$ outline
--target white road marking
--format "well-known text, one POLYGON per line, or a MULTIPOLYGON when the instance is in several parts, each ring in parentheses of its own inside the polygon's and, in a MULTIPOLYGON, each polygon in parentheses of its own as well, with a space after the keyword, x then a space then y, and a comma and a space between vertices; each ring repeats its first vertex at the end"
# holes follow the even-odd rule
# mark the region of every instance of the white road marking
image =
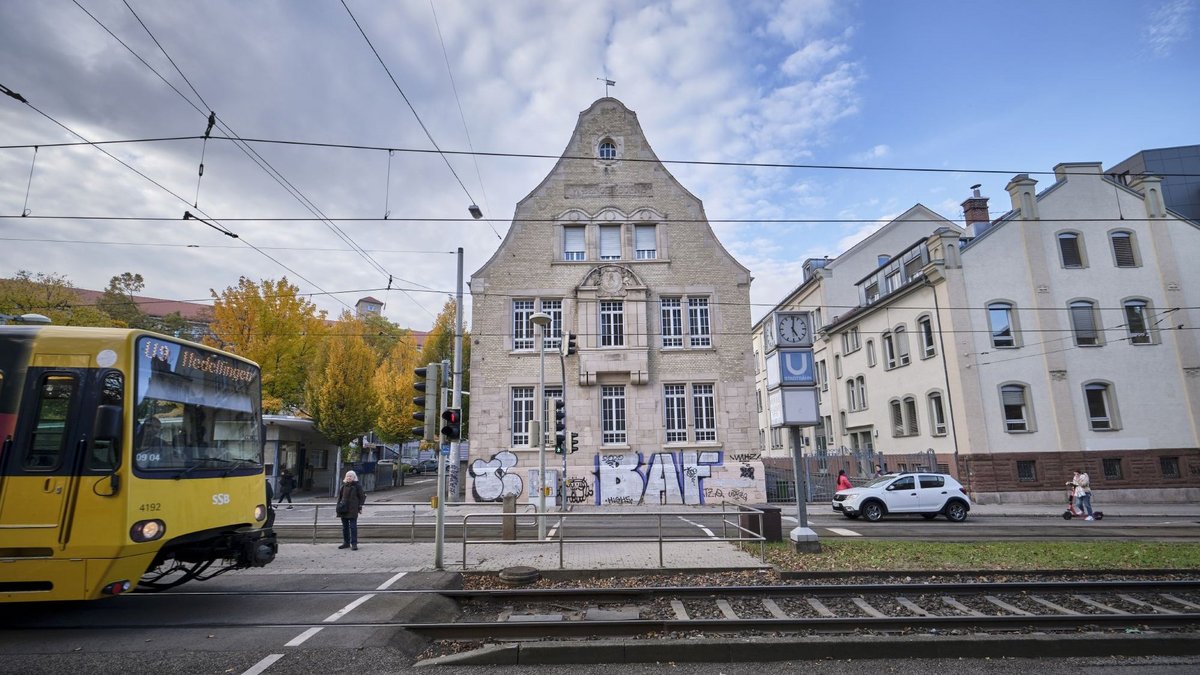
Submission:
POLYGON ((838 535, 848 537, 855 537, 862 536, 861 534, 851 530, 840 528, 826 528, 831 532, 838 535))
POLYGON ((295 647, 301 645, 307 640, 321 631, 324 628, 319 626, 310 628, 305 631, 284 645, 287 647, 295 647))
POLYGON ((547 535, 547 539, 553 539, 556 533, 562 522, 561 518, 555 522, 552 527, 548 530, 547 535))
POLYGON ((260 661, 242 674, 243 675, 258 675, 263 672, 274 663, 283 657, 283 654, 271 654, 260 661))
POLYGON ((713 539, 717 539, 716 535, 708 528, 681 516, 680 515, 679 519, 702 530, 708 537, 713 539))
POLYGON ((795 523, 799 522, 797 518, 796 517, 788 516, 781 516, 781 519, 784 520, 795 523))
POLYGON ((376 596, 373 594, 368 594, 359 598, 350 603, 345 607, 331 615, 324 620, 325 623, 335 622, 363 603, 376 596))
POLYGON ((388 589, 391 585, 407 574, 407 572, 399 572, 381 585, 376 590, 384 590, 388 589))

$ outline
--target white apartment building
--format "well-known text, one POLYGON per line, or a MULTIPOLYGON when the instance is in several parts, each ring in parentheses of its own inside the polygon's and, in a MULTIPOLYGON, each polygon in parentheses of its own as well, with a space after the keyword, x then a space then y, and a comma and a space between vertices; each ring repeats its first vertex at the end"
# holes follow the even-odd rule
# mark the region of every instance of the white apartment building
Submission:
POLYGON ((820 406, 830 446, 873 447, 888 454, 931 450, 982 501, 1059 500, 1074 469, 1087 470, 1100 500, 1192 500, 1200 496, 1200 345, 1195 330, 1200 318, 1200 226, 1165 209, 1158 177, 1144 177, 1127 187, 1103 175, 1099 164, 1062 164, 1055 168, 1055 183, 1037 194, 1035 179, 1020 174, 1007 185, 1013 209, 992 223, 986 219, 986 201, 977 193, 966 201, 970 237, 949 224, 895 251, 878 268, 855 282, 860 306, 825 323, 818 348, 831 366, 820 406))
POLYGON ((635 114, 614 98, 602 98, 583 111, 560 160, 542 182, 517 205, 511 229, 491 259, 472 276, 471 451, 466 478, 472 500, 497 501, 508 493, 532 504, 541 486, 539 440, 529 433, 529 422, 536 417, 539 381, 544 379, 545 409, 554 410, 554 400, 565 399, 567 442, 578 433, 579 452, 557 456, 553 419, 546 434, 546 485, 554 488, 552 500, 600 505, 685 504, 764 501, 763 475, 754 416, 754 372, 750 343, 749 272, 722 247, 708 224, 701 201, 679 184, 654 155, 635 114), (565 334, 577 335, 578 354, 561 358, 559 351, 565 334), (551 317, 541 346, 533 317, 538 311, 551 317))

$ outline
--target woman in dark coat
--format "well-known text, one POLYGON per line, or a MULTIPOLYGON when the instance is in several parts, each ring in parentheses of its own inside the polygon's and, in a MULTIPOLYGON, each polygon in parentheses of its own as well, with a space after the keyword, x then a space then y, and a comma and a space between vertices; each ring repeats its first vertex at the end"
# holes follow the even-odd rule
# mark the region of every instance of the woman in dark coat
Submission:
POLYGON ((338 548, 345 549, 358 550, 357 539, 357 519, 365 502, 365 492, 354 470, 348 470, 339 489, 336 510, 337 515, 341 518, 343 526, 343 544, 338 548))

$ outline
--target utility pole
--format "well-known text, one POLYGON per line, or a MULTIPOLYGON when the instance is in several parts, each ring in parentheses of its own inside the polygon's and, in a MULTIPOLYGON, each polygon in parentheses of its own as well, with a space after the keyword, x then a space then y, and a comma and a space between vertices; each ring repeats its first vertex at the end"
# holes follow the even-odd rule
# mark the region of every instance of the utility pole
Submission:
MULTIPOLYGON (((439 434, 438 453, 437 501, 435 531, 435 569, 442 570, 445 533, 445 502, 447 497, 448 459, 453 462, 456 475, 460 445, 458 440, 451 440, 448 457, 442 452, 439 434)), ((452 391, 452 407, 457 410, 461 410, 462 392, 462 313, 463 291, 463 250, 460 246, 457 250, 457 276, 454 357, 452 391)))

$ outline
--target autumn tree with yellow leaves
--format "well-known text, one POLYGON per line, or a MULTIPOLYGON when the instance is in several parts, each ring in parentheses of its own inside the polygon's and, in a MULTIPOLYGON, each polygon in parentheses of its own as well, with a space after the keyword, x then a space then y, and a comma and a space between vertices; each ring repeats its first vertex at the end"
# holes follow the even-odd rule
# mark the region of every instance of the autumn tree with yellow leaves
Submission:
POLYGON ((377 412, 376 429, 381 439, 386 443, 399 443, 411 437, 411 429, 418 424, 411 415, 415 412, 412 400, 415 376, 414 371, 420 354, 413 338, 409 335, 398 341, 376 370, 373 384, 377 402, 377 412))
POLYGON ((352 440, 370 431, 375 424, 377 405, 373 383, 376 366, 374 353, 363 337, 365 328, 363 322, 345 312, 329 331, 317 367, 310 372, 306 394, 306 407, 314 422, 315 428, 334 444, 344 447, 352 440))
POLYGON ((214 300, 211 336, 204 338, 205 343, 235 353, 258 363, 262 370, 263 410, 269 413, 288 413, 298 411, 305 404, 305 385, 322 355, 327 330, 324 311, 319 311, 312 302, 300 296, 299 289, 284 278, 277 280, 263 280, 260 284, 241 276, 237 285, 220 292, 210 291, 214 300))

